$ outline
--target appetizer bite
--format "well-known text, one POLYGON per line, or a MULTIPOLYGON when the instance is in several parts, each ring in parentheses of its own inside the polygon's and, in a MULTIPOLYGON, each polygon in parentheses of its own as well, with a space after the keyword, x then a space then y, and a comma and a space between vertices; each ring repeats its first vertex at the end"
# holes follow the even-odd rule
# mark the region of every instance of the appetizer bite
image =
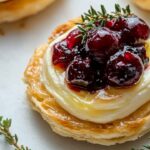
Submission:
POLYGON ((50 37, 48 43, 40 47, 36 50, 27 67, 24 74, 27 85, 27 93, 32 107, 42 115, 43 119, 49 123, 54 132, 67 137, 71 137, 77 140, 87 141, 93 143, 105 145, 113 145, 117 143, 123 143, 127 141, 135 140, 145 134, 150 130, 150 69, 149 65, 150 49, 150 41, 148 40, 150 32, 150 28, 146 22, 131 12, 130 7, 122 8, 116 3, 114 12, 108 13, 103 5, 101 5, 101 10, 97 11, 92 7, 79 18, 74 19, 56 28, 50 37))
POLYGON ((37 13, 45 8, 55 0, 0 0, 0 23, 6 22, 10 22, 18 20, 28 16, 33 15, 37 13))

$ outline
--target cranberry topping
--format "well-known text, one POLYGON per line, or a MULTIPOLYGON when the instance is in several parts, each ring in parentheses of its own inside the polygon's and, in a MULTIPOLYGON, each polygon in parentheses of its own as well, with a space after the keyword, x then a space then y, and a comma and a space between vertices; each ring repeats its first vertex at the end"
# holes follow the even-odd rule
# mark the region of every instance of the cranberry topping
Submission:
POLYGON ((72 62, 68 67, 66 73, 66 78, 67 82, 73 85, 74 86, 79 86, 80 88, 87 89, 92 83, 94 79, 94 75, 93 70, 91 66, 91 59, 87 57, 84 59, 83 59, 79 56, 77 57, 75 57, 75 58, 72 62))
POLYGON ((89 52, 90 50, 90 52, 99 63, 105 63, 107 60, 108 55, 109 57, 110 51, 112 54, 112 49, 117 48, 119 44, 119 39, 116 33, 105 27, 101 27, 103 28, 99 28, 91 30, 88 34, 88 38, 86 43, 86 47, 89 52))
POLYGON ((85 32, 86 30, 81 31, 77 29, 72 30, 65 39, 57 43, 53 47, 53 55, 52 60, 54 65, 59 67, 65 70, 66 72, 65 78, 68 84, 71 89, 75 89, 76 91, 85 90, 92 92, 97 90, 102 89, 108 86, 120 87, 124 87, 131 86, 137 83, 140 79, 142 75, 145 66, 145 69, 149 63, 149 59, 146 55, 146 50, 143 42, 139 43, 140 40, 146 40, 149 36, 150 30, 147 24, 141 19, 136 16, 130 15, 127 17, 120 17, 116 19, 108 20, 104 23, 104 26, 101 25, 99 21, 93 23, 96 24, 87 32, 83 43, 82 41, 81 32, 85 32))
POLYGON ((116 21, 116 22, 112 28, 112 29, 116 31, 120 31, 121 35, 122 35, 121 42, 126 43, 133 43, 137 40, 141 39, 145 40, 148 39, 150 32, 149 26, 141 19, 136 16, 132 16, 130 17, 126 17, 128 18, 122 17, 118 18, 116 21))
POLYGON ((109 29, 113 28, 114 25, 116 21, 115 19, 111 19, 113 20, 108 20, 105 25, 105 27, 109 28, 109 29))
POLYGON ((146 50, 143 44, 136 44, 133 46, 124 46, 124 51, 129 51, 139 56, 141 59, 144 65, 147 66, 147 65, 149 61, 149 59, 146 55, 146 50))
POLYGON ((89 89, 89 91, 93 91, 105 88, 107 85, 107 79, 105 74, 105 70, 106 66, 105 64, 100 64, 97 62, 93 60, 92 63, 92 67, 94 70, 94 80, 92 84, 89 89))
POLYGON ((80 45, 81 44, 82 36, 81 38, 81 33, 79 29, 75 29, 69 33, 66 39, 67 43, 67 47, 70 49, 74 48, 76 45, 80 45))
POLYGON ((57 43, 53 46, 53 55, 52 60, 53 64, 61 68, 66 68, 71 61, 72 61, 73 57, 71 50, 67 48, 67 44, 65 40, 62 41, 57 43))
POLYGON ((143 65, 141 59, 136 55, 128 51, 119 51, 114 55, 110 57, 110 59, 107 64, 107 69, 106 69, 108 81, 109 85, 114 86, 120 86, 118 87, 126 86, 130 86, 138 82, 143 72, 143 65))
POLYGON ((106 80, 102 80, 104 79, 103 73, 102 75, 102 70, 100 68, 98 69, 97 70, 93 64, 92 60, 88 57, 84 58, 82 58, 79 56, 77 56, 68 67, 66 73, 66 80, 70 86, 71 85, 73 87, 85 90, 92 91, 99 89, 101 89, 105 87, 106 85, 106 80))
POLYGON ((67 44, 66 40, 63 40, 57 43, 53 46, 53 54, 52 61, 54 65, 60 68, 64 69, 68 68, 67 67, 74 58, 75 56, 79 55, 83 55, 83 56, 87 55, 87 52, 83 46, 83 45, 80 44, 79 46, 75 46, 74 48, 70 49, 67 47, 67 44))

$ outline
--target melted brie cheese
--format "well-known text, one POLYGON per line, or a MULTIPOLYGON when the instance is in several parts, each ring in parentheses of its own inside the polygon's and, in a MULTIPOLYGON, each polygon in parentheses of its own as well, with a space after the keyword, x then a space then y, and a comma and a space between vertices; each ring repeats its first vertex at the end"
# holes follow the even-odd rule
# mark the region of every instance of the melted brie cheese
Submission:
POLYGON ((68 32, 60 36, 54 41, 50 44, 48 49, 47 50, 45 55, 41 73, 41 80, 50 94, 52 94, 56 100, 60 105, 62 107, 71 114, 82 120, 86 120, 97 123, 106 123, 119 119, 123 118, 129 115, 139 108, 144 104, 150 100, 150 67, 147 68, 144 72, 143 76, 141 80, 138 84, 131 87, 120 89, 122 88, 117 88, 109 87, 105 89, 97 91, 96 93, 92 94, 90 92, 86 91, 75 92, 68 87, 65 82, 65 72, 59 71, 61 70, 56 69, 52 63, 52 46, 59 41, 65 38, 70 31, 68 31, 68 32))

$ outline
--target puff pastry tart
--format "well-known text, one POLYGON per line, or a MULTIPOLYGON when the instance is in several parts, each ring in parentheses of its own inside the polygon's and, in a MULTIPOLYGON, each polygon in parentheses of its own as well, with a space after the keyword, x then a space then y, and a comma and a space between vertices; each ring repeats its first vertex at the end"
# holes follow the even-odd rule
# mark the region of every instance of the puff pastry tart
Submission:
POLYGON ((134 2, 136 5, 144 10, 148 10, 149 12, 150 8, 150 0, 134 0, 134 2))
POLYGON ((27 84, 27 94, 34 110, 38 111, 49 124, 54 132, 66 137, 71 137, 77 140, 82 140, 98 144, 107 145, 111 145, 128 141, 135 140, 145 134, 150 130, 150 66, 149 62, 150 50, 150 42, 148 39, 150 32, 149 26, 141 19, 132 13, 129 6, 123 9, 121 9, 119 5, 115 5, 115 13, 107 14, 105 7, 101 6, 101 12, 97 11, 92 8, 80 18, 74 19, 56 28, 50 37, 48 43, 43 45, 36 50, 25 71, 25 80, 27 84))
POLYGON ((8 22, 15 21, 22 18, 35 14, 42 10, 54 1, 55 0, 0 0, 0 23, 4 22, 8 22))

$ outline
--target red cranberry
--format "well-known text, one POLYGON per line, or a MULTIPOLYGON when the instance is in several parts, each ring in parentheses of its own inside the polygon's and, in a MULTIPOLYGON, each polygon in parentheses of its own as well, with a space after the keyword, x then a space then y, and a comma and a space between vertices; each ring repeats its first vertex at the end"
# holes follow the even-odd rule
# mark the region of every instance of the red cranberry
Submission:
POLYGON ((69 33, 66 39, 67 43, 67 47, 70 49, 74 48, 76 45, 80 45, 82 40, 82 39, 81 35, 80 37, 81 33, 79 29, 75 29, 69 33))
POLYGON ((97 21, 94 23, 96 27, 99 27, 100 26, 100 22, 98 21, 97 21))
POLYGON ((94 61, 92 61, 92 67, 94 70, 93 74, 94 72, 94 79, 93 83, 90 88, 90 91, 94 91, 93 90, 95 91, 97 90, 104 89, 107 85, 107 79, 105 73, 106 66, 107 65, 103 64, 102 65, 94 61))
POLYGON ((67 61, 66 63, 66 58, 63 47, 65 47, 66 50, 66 43, 67 42, 63 41, 61 42, 56 43, 53 47, 53 53, 52 60, 53 64, 58 66, 62 68, 65 68, 67 62, 68 63, 67 61))
POLYGON ((114 24, 111 29, 115 30, 116 31, 122 31, 127 25, 127 18, 121 17, 120 17, 117 19, 116 20, 114 24))
POLYGON ((81 89, 87 89, 92 83, 94 79, 94 76, 93 71, 91 65, 91 59, 87 57, 84 59, 83 59, 79 56, 77 57, 76 57, 68 67, 66 73, 66 78, 67 82, 73 86, 77 87, 81 89))
POLYGON ((114 55, 110 57, 110 59, 107 64, 107 68, 106 73, 107 71, 107 76, 109 85, 114 86, 122 87, 126 86, 130 86, 133 85, 138 82, 142 74, 144 69, 143 66, 141 59, 136 55, 128 51, 119 51, 114 55))
POLYGON ((139 56, 141 59, 143 63, 143 65, 144 63, 146 67, 149 62, 149 59, 146 55, 146 50, 143 44, 137 44, 133 46, 124 46, 124 51, 129 51, 139 56))
POLYGON ((127 18, 120 17, 119 19, 118 17, 118 19, 112 28, 112 29, 116 31, 120 31, 122 36, 121 42, 126 43, 133 43, 137 40, 141 39, 145 40, 148 39, 150 32, 149 26, 141 19, 136 16, 131 16, 127 18))
POLYGON ((79 56, 77 56, 68 67, 66 73, 66 80, 68 84, 72 87, 84 90, 93 91, 104 88, 106 85, 106 80, 104 80, 103 74, 101 69, 99 66, 99 69, 96 69, 94 65, 93 67, 93 63, 92 60, 88 57, 84 58, 84 59, 79 56))
POLYGON ((95 58, 99 63, 103 63, 106 62, 106 59, 112 49, 116 48, 117 46, 118 48, 119 43, 119 39, 115 32, 114 32, 109 29, 105 27, 101 27, 103 28, 92 29, 88 34, 87 42, 86 43, 86 47, 88 51, 89 49, 89 51, 95 58))
POLYGON ((109 28, 110 30, 114 25, 116 20, 114 19, 110 20, 109 19, 106 23, 105 27, 109 28))
POLYGON ((66 40, 63 40, 63 41, 56 43, 53 47, 53 54, 52 61, 54 65, 59 67, 63 69, 65 69, 73 59, 76 52, 76 51, 71 50, 67 48, 66 40))

